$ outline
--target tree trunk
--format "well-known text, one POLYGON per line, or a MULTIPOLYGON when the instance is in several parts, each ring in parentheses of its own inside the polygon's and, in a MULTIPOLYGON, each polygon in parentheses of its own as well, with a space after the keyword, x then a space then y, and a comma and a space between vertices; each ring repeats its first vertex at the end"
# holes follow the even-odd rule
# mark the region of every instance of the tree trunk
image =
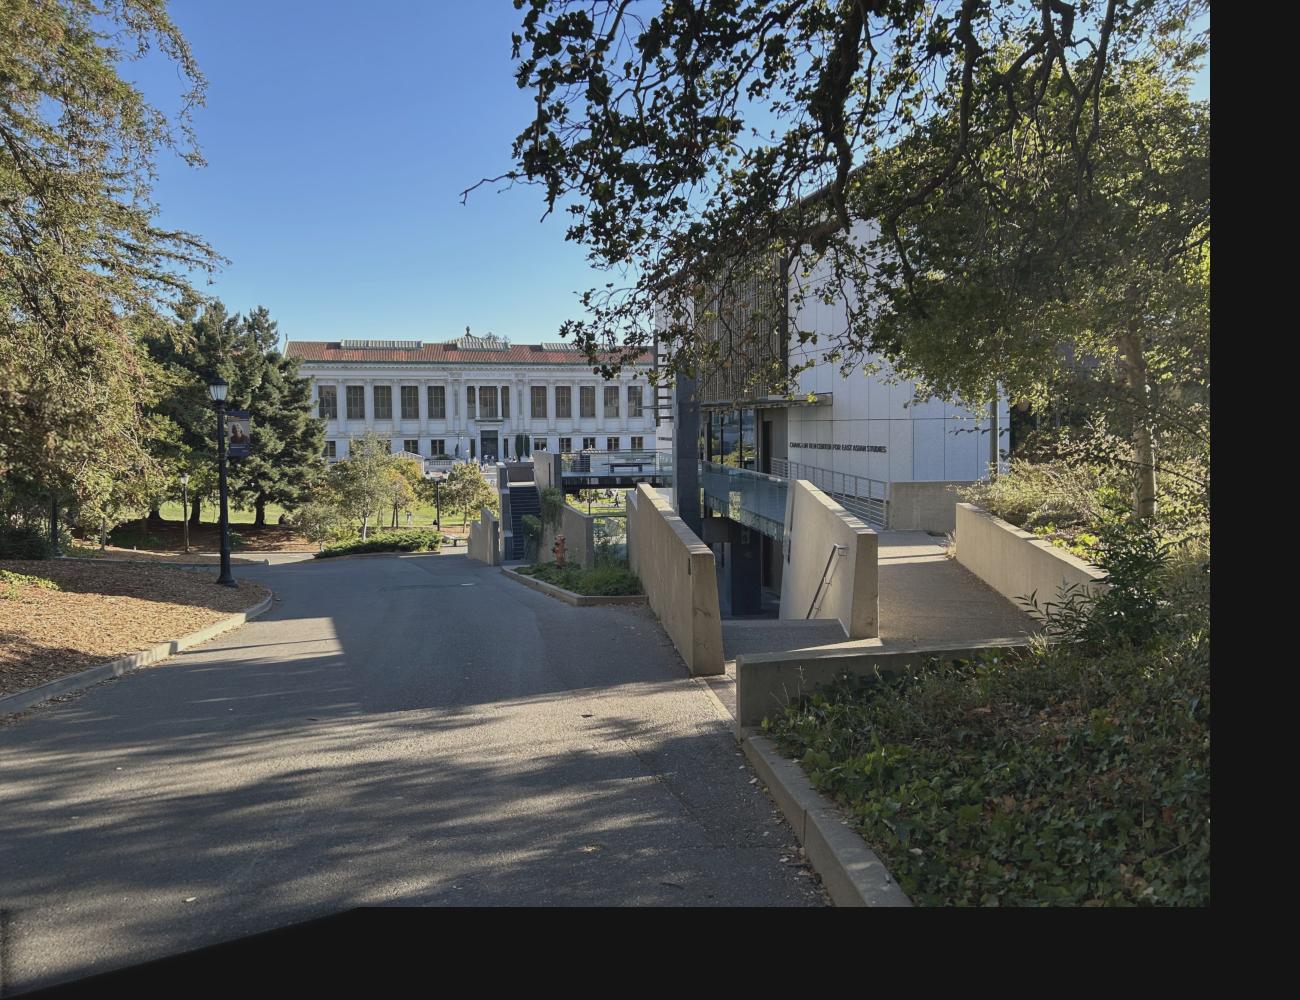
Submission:
POLYGON ((58 515, 59 507, 57 497, 52 494, 51 500, 49 528, 50 536, 50 546, 51 550, 54 554, 58 554, 58 544, 59 540, 58 531, 58 515))
POLYGON ((160 509, 157 507, 152 507, 149 511, 147 519, 149 523, 155 524, 161 524, 163 520, 161 516, 160 509))
POLYGON ((368 514, 364 514, 363 517, 361 539, 363 542, 367 540, 368 524, 368 514))
POLYGON ((191 526, 196 527, 200 526, 201 510, 200 500, 198 496, 194 496, 191 501, 191 510, 189 520, 191 526))
POLYGON ((1156 512, 1156 489, 1154 443, 1147 412, 1148 400, 1147 370, 1140 333, 1131 332, 1122 337, 1119 345, 1124 358, 1123 367, 1126 383, 1134 398, 1136 406, 1133 440, 1135 469, 1134 514, 1135 519, 1154 519, 1156 512))
POLYGON ((255 519, 253 523, 253 527, 262 529, 265 525, 266 507, 267 502, 264 496, 259 495, 255 502, 255 519))

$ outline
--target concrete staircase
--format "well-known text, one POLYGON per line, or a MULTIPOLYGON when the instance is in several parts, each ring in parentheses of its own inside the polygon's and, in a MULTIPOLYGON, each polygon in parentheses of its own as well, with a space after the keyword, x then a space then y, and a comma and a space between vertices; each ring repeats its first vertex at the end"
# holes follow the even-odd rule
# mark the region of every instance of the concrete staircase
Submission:
POLYGON ((522 519, 526 515, 540 517, 540 496, 534 483, 511 483, 509 490, 509 505, 511 528, 511 551, 506 557, 513 560, 522 560, 524 556, 524 548, 525 538, 522 519))

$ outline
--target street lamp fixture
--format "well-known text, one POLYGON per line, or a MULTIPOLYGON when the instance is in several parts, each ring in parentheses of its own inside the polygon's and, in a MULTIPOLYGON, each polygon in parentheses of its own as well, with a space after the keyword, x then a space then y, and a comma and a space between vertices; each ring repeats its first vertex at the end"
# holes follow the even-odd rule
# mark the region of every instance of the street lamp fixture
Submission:
POLYGON ((228 506, 225 418, 225 403, 229 384, 218 376, 209 383, 209 391, 217 412, 217 438, 219 469, 220 545, 220 555, 221 567, 217 584, 232 587, 238 586, 231 573, 230 552, 230 540, 228 506))
POLYGON ((180 477, 180 482, 182 486, 183 496, 182 519, 184 538, 184 550, 187 555, 190 551, 190 547, 188 526, 189 516, 188 485, 190 478, 188 472, 183 472, 180 477))

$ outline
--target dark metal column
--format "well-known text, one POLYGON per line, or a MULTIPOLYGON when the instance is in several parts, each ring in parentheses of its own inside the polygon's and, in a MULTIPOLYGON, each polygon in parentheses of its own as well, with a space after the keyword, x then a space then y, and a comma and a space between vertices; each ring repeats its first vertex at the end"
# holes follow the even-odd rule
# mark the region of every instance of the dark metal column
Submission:
POLYGON ((702 533, 702 515, 700 498, 698 441, 700 415, 697 379, 678 372, 675 378, 673 429, 673 485, 675 505, 679 515, 697 536, 702 533))

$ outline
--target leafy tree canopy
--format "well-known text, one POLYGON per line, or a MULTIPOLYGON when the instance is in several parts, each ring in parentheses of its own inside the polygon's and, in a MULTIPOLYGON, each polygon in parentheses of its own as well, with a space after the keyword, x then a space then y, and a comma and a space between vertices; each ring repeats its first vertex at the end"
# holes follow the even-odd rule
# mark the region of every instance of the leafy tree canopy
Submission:
MULTIPOLYGON (((987 178, 989 153, 1016 142, 1050 110, 1054 124, 1016 148, 1050 186, 1039 206, 1071 216, 1085 208, 1111 106, 1110 90, 1117 67, 1155 58, 1173 74, 1185 73, 1205 53, 1208 34, 1191 31, 1209 5, 1195 0, 894 0, 746 0, 723 4, 613 0, 514 0, 524 14, 513 43, 518 86, 534 96, 535 111, 514 142, 514 167, 481 183, 534 184, 543 188, 548 210, 568 213, 567 238, 587 246, 592 263, 611 272, 614 280, 583 295, 586 316, 563 327, 596 364, 606 349, 629 361, 657 342, 670 368, 727 367, 784 319, 745 312, 727 337, 699 337, 696 332, 756 280, 771 281, 795 268, 837 280, 806 282, 806 294, 844 306, 843 328, 816 342, 811 331, 792 331, 824 354, 846 363, 899 346, 897 329, 878 330, 874 311, 858 307, 854 291, 866 276, 917 311, 927 307, 912 227, 916 213, 932 209, 945 194, 987 178)), ((997 375, 987 369, 975 380, 987 387, 997 375)))
POLYGON ((142 337, 164 329, 169 306, 186 288, 185 273, 213 269, 219 259, 196 235, 159 227, 150 194, 158 155, 172 152, 195 164, 201 162, 189 128, 189 112, 203 97, 204 83, 186 42, 168 16, 164 0, 7 0, 0 9, 0 240, 0 475, 33 481, 54 496, 103 506, 106 482, 139 480, 153 469, 144 409, 155 397, 155 369, 140 346, 142 337), (171 119, 150 104, 121 73, 122 64, 154 48, 175 63, 185 89, 182 112, 171 119))

